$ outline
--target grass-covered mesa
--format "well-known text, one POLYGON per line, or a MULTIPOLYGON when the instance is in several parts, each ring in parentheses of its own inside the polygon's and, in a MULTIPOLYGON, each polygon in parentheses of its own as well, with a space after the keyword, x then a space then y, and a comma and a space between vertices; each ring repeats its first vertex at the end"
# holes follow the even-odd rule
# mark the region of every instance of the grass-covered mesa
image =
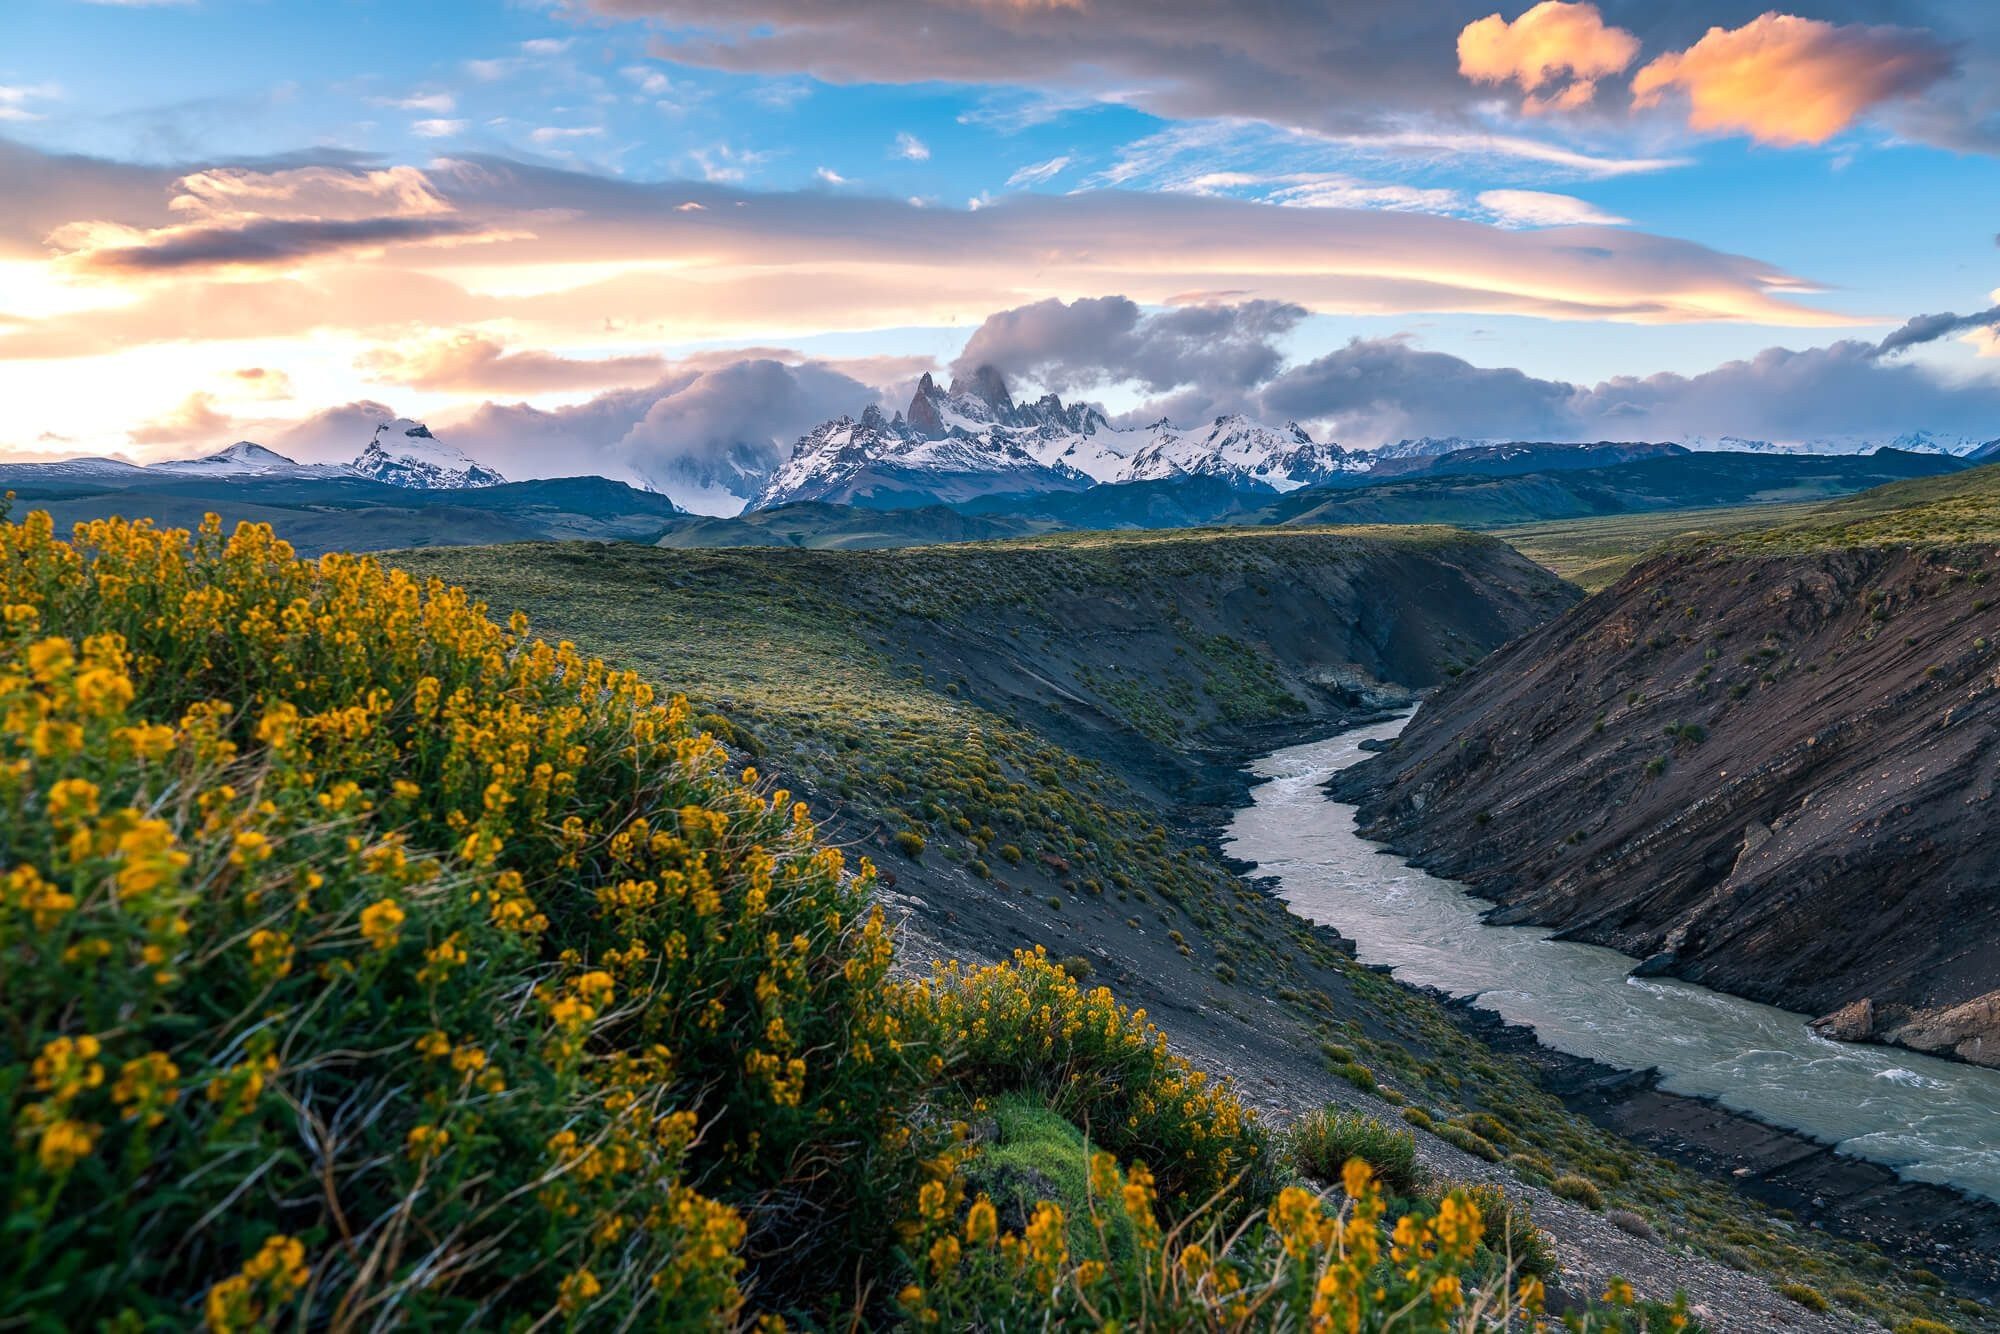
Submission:
MULTIPOLYGON (((1543 1281, 1494 1254, 1478 1198, 1452 1189, 1389 1209, 1372 1169, 1351 1158, 1325 1193, 1287 1180, 1266 1132, 1232 1092, 1171 1053, 1164 1034, 1042 957, 897 982, 869 864, 821 841, 805 808, 740 765, 677 698, 507 622, 455 589, 349 556, 302 562, 263 528, 162 532, 121 522, 87 523, 67 542, 34 515, 0 527, 0 796, 0 1088, 10 1139, 0 1154, 0 1326, 45 1328, 730 1327, 735 1325, 1410 1329, 1499 1328, 1540 1308, 1543 1281), (983 1190, 991 1105, 1028 1099, 1079 1131, 1059 1196, 1003 1209, 983 1190)), ((1579 1325, 1681 1328, 1684 1315, 1637 1304, 1615 1283, 1579 1325)))

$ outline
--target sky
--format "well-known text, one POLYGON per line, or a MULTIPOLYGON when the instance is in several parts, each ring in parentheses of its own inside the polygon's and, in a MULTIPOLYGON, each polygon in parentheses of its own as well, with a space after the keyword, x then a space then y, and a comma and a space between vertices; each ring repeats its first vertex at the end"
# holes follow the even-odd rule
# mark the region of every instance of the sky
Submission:
POLYGON ((597 472, 645 480, 769 462, 819 418, 907 400, 915 377, 980 356, 1022 387, 1088 397, 1129 418, 1246 412, 1361 447, 1415 435, 1557 438, 2000 438, 2000 7, 1981 0, 1502 4, 1476 0, 529 0, 6 0, 0 32, 0 458, 193 456, 248 437, 309 460, 351 458, 383 415, 416 417, 515 476, 597 472))

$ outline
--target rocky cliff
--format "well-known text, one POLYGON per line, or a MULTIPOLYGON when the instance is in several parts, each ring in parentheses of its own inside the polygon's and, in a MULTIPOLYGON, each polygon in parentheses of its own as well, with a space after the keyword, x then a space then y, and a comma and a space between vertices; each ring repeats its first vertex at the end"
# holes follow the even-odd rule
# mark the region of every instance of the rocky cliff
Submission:
POLYGON ((1991 836, 2000 748, 2000 623, 1988 574, 2000 563, 1991 523, 2000 486, 1985 468, 1964 486, 1952 479, 1872 493, 1795 532, 1656 556, 1622 581, 1505 648, 1429 701, 1393 750, 1343 775, 1336 792, 1359 802, 1365 831, 1498 902, 1497 921, 1544 924, 1647 960, 1645 967, 1819 1016, 1824 1030, 2000 1066, 2000 841, 1991 836))

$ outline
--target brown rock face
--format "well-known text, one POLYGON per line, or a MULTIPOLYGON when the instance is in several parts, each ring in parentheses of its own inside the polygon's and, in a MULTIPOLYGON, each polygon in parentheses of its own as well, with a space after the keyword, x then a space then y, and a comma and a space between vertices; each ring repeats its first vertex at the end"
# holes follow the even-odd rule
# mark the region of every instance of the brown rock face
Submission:
POLYGON ((939 437, 945 434, 944 423, 936 402, 939 393, 930 374, 925 373, 921 379, 905 415, 910 425, 927 436, 939 437))
POLYGON ((2000 840, 1991 836, 2000 765, 2000 627, 1986 573, 2000 558, 1991 548, 1873 547, 1803 554, 1682 553, 1655 558, 1559 620, 1512 643, 1428 702, 1395 749, 1345 774, 1338 790, 1361 803, 1365 831, 1502 904, 1497 921, 1545 924, 1649 961, 1649 968, 1825 1018, 1826 1030, 2000 1066, 2000 840))

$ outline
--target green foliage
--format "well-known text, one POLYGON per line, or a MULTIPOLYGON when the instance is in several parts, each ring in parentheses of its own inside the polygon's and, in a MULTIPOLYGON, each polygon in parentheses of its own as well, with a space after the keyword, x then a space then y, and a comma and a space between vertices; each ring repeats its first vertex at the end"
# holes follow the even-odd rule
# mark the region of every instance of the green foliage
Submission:
POLYGON ((1587 1178, 1574 1174, 1565 1174, 1554 1179, 1550 1188, 1556 1195, 1595 1211, 1603 1209, 1603 1200, 1599 1188, 1587 1178))
POLYGON ((1825 1297, 1810 1285, 1794 1282, 1787 1282, 1777 1286, 1780 1294, 1808 1309, 1817 1312, 1825 1312, 1831 1310, 1831 1305, 1825 1297))
POLYGON ((487 1312, 707 1321, 735 1310, 745 1223, 773 1196, 816 1210, 824 1226, 766 1276, 775 1288, 869 1256, 918 1172, 910 1121, 921 1072, 896 1046, 887 932, 868 911, 869 873, 851 877, 788 798, 725 771, 723 750, 636 678, 496 626, 465 596, 348 557, 301 564, 263 529, 186 536, 103 523, 62 544, 36 516, 0 531, 0 700, 7 863, 0 912, 0 1093, 12 1130, 0 1183, 16 1243, 0 1249, 0 1312, 82 1325, 123 1312, 176 1320, 204 1302, 216 1328, 297 1317, 478 1324, 487 1312))
POLYGON ((1293 1166, 1304 1175, 1323 1182, 1337 1181, 1347 1161, 1356 1157, 1370 1164, 1385 1187, 1396 1196, 1414 1195, 1422 1179, 1412 1132, 1395 1129, 1371 1117, 1329 1105, 1301 1116, 1288 1131, 1284 1149, 1293 1166))
POLYGON ((1500 1162, 1506 1157, 1503 1150, 1475 1132, 1459 1125, 1445 1124, 1434 1127, 1436 1134, 1460 1149, 1490 1162, 1500 1162))
POLYGON ((1557 1273, 1558 1267, 1552 1241, 1535 1223, 1528 1205, 1496 1185, 1480 1184, 1467 1188, 1466 1195, 1478 1208, 1486 1224, 1485 1246, 1518 1272, 1550 1279, 1557 1273))

